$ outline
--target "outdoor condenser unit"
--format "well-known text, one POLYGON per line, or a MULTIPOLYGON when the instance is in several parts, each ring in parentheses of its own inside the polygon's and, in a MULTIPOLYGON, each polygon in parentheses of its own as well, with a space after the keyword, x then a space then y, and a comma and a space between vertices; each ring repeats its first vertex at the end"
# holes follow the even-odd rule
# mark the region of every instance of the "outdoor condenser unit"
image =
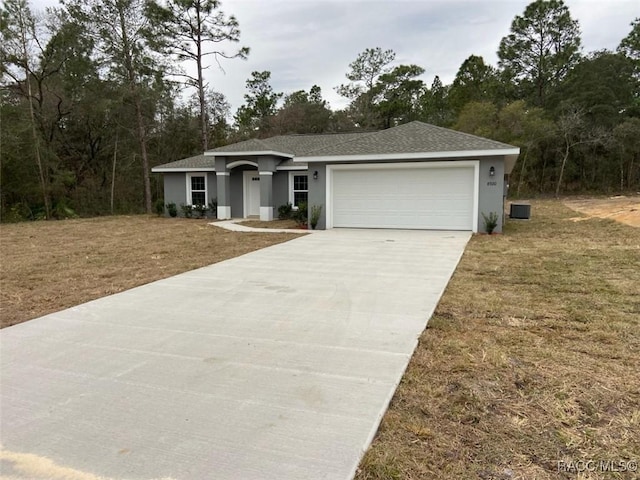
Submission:
POLYGON ((531 211, 531 204, 520 204, 510 203, 510 218, 515 219, 530 219, 531 211))

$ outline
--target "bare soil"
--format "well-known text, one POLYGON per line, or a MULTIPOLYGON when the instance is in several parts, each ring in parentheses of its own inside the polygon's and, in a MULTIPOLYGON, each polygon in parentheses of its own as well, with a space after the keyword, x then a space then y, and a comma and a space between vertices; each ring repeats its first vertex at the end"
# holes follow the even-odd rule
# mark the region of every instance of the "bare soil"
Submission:
POLYGON ((595 198, 584 198, 565 200, 563 204, 585 216, 575 217, 571 220, 578 221, 582 221, 589 218, 598 218, 611 219, 640 229, 640 196, 635 196, 622 196, 595 198))
POLYGON ((424 334, 372 444, 360 464, 357 480, 422 479, 640 479, 639 471, 611 471, 606 462, 640 462, 640 236, 637 229, 614 220, 591 217, 575 223, 575 213, 558 201, 532 201, 532 220, 524 222, 508 221, 502 236, 474 235, 424 334), (578 472, 569 468, 577 462, 605 462, 583 465, 600 465, 600 470, 578 472))
POLYGON ((297 237, 293 234, 269 233, 242 233, 232 232, 209 225, 207 220, 161 218, 140 215, 107 217, 74 220, 4 224, 0 226, 0 326, 5 327, 82 303, 193 269, 212 264, 297 237))

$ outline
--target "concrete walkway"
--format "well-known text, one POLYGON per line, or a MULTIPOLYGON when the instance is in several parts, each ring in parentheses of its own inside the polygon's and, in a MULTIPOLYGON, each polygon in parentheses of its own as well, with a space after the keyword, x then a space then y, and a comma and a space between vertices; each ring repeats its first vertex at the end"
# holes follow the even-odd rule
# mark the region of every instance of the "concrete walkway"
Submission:
POLYGON ((0 334, 1 388, 0 473, 8 478, 51 479, 243 479, 350 479, 372 438, 421 335, 469 239, 469 233, 456 232, 333 230, 308 235, 230 260, 166 279, 2 330, 0 334))

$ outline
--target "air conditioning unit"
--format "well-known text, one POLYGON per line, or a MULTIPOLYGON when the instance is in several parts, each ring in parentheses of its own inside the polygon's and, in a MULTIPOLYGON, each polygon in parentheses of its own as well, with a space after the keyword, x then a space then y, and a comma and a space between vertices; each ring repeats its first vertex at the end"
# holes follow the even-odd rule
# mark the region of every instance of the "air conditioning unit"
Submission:
POLYGON ((531 211, 531 204, 526 204, 510 203, 510 212, 509 217, 513 219, 530 219, 531 211))

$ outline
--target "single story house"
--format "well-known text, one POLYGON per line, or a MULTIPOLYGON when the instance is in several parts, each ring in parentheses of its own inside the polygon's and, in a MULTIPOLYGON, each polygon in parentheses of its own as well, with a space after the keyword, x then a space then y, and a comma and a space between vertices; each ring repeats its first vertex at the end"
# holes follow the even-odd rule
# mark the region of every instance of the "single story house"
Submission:
POLYGON ((512 170, 519 154, 519 148, 492 140, 416 121, 395 127, 374 132, 298 135, 283 135, 260 140, 253 139, 209 150, 200 155, 157 166, 151 171, 164 174, 164 201, 177 204, 206 204, 213 199, 217 199, 217 218, 222 219, 256 217, 268 221, 277 217, 278 207, 289 202, 295 206, 307 201, 308 207, 321 206, 323 211, 317 228, 326 229, 341 227, 363 228, 426 229, 484 231, 483 216, 495 212, 500 220, 496 231, 501 231, 506 189, 504 179, 512 170))

